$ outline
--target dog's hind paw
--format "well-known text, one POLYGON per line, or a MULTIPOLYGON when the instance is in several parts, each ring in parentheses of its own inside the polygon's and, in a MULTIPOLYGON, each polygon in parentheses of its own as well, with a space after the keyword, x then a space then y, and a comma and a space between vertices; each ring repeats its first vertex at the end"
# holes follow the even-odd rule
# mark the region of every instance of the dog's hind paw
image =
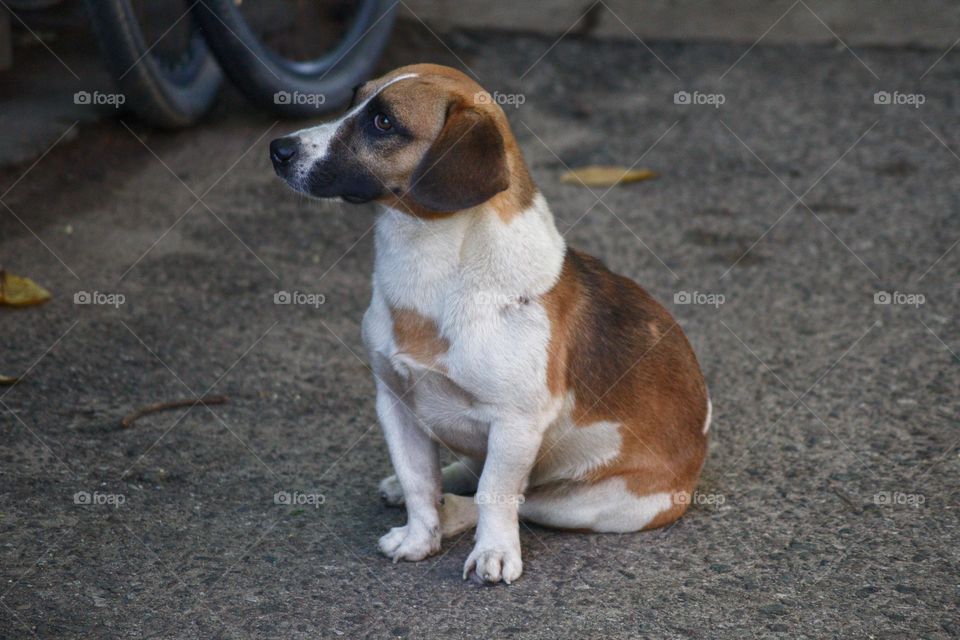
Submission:
POLYGON ((389 506, 402 506, 404 503, 404 497, 402 489, 398 479, 396 475, 392 475, 383 479, 379 484, 379 494, 384 503, 389 506))

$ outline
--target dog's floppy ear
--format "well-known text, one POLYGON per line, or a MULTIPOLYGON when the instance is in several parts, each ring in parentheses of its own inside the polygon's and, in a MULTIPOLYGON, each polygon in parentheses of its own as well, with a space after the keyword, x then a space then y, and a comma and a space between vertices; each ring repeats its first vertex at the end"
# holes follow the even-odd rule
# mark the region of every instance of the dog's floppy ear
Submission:
POLYGON ((444 127, 422 159, 411 177, 411 195, 422 207, 439 212, 451 212, 469 208, 483 203, 510 186, 503 138, 492 116, 457 101, 449 106, 444 127))

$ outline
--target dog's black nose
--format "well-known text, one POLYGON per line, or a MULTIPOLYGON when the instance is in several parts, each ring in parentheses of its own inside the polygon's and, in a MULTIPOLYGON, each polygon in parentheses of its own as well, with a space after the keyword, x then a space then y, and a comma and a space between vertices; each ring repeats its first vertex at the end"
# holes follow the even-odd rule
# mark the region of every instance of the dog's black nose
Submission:
POLYGON ((297 138, 289 137, 274 139, 270 145, 270 152, 271 158, 275 166, 286 165, 295 157, 298 151, 299 144, 297 138))

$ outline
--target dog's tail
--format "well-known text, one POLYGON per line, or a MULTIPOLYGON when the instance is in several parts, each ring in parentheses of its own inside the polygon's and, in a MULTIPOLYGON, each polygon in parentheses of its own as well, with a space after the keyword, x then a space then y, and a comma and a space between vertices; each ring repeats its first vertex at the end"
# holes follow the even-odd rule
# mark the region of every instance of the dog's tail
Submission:
POLYGON ((443 499, 440 509, 441 534, 443 538, 456 536, 475 527, 478 521, 478 508, 473 497, 456 495, 448 493, 443 495, 443 499))

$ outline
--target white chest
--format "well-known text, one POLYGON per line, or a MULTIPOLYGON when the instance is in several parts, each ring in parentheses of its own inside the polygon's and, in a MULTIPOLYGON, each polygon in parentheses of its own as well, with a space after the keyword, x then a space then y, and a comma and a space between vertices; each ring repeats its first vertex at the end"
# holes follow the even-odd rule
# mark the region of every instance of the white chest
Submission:
POLYGON ((386 211, 377 222, 373 299, 364 320, 364 335, 368 349, 384 357, 409 385, 410 404, 428 425, 447 431, 476 433, 479 425, 488 424, 499 415, 550 402, 546 386, 547 349, 550 337, 550 320, 539 298, 557 280, 565 247, 541 198, 538 207, 520 215, 509 225, 482 211, 472 215, 462 213, 445 220, 424 222, 397 212, 386 211), (398 324, 398 309, 419 321, 413 341, 433 340, 429 347, 412 343, 398 324), (423 353, 437 354, 435 358, 424 358, 423 353), (429 325, 436 335, 427 335, 429 325))

